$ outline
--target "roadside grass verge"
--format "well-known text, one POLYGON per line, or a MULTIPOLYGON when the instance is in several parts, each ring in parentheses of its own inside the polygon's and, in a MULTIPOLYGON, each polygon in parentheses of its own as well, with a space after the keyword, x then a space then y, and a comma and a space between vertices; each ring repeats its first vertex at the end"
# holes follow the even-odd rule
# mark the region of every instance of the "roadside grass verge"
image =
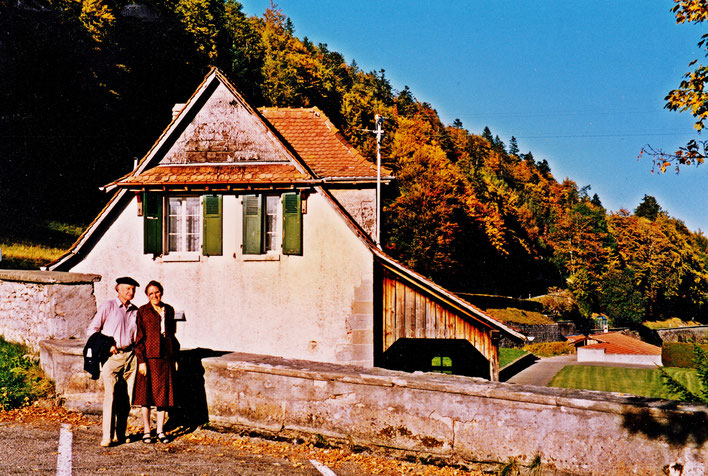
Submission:
MULTIPOLYGON (((644 369, 582 365, 571 365, 563 368, 551 381, 548 386, 552 387, 594 390, 609 392, 615 392, 647 397, 667 399, 676 399, 668 389, 664 386, 659 369, 644 369)), ((692 369, 674 368, 664 368, 670 375, 687 386, 691 391, 696 391, 701 387, 696 371, 692 369)))
POLYGON ((9 269, 36 269, 60 257, 71 245, 83 231, 83 227, 54 221, 46 221, 33 224, 14 223, 4 227, 0 235, 0 249, 2 253, 2 261, 0 261, 0 268, 9 269))
POLYGON ((505 348, 499 347, 499 367, 502 368, 522 356, 528 354, 528 352, 522 349, 514 348, 505 348))
POLYGON ((37 359, 26 346, 8 342, 0 335, 0 410, 8 410, 25 406, 40 398, 47 397, 53 394, 54 385, 44 374, 37 359))
POLYGON ((522 349, 540 357, 549 357, 561 355, 575 354, 576 350, 574 346, 567 342, 539 342, 537 343, 527 344, 522 349))

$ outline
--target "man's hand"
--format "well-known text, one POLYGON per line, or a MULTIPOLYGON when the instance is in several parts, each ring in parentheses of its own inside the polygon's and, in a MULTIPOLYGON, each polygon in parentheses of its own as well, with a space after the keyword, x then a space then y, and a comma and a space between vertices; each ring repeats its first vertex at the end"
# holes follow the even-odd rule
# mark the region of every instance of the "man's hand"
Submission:
POLYGON ((118 352, 118 350, 116 346, 115 345, 110 348, 110 353, 113 354, 117 354, 118 352))
POLYGON ((146 363, 140 363, 138 366, 138 371, 142 376, 146 376, 147 372, 147 367, 146 363))

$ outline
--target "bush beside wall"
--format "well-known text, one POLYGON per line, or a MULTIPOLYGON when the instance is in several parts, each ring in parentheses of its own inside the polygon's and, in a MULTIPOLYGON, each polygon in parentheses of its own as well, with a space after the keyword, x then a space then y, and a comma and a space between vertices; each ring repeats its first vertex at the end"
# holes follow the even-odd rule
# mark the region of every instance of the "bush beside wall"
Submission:
MULTIPOLYGON (((696 368, 694 348, 694 344, 690 343, 668 342, 664 342, 662 345, 662 362, 665 367, 696 368)), ((704 350, 708 351, 708 345, 700 345, 704 350)))

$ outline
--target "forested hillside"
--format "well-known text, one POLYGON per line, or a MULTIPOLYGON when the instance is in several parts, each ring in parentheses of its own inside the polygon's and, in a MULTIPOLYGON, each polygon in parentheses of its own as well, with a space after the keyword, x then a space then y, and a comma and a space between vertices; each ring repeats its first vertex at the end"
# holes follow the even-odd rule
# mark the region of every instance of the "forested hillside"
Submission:
POLYGON ((319 106, 355 146, 371 159, 375 156, 375 137, 362 129, 372 129, 375 113, 386 117, 382 156, 398 179, 387 192, 384 211, 384 250, 419 272, 454 291, 525 296, 543 293, 552 287, 569 289, 586 317, 597 311, 608 314, 617 326, 652 318, 682 317, 705 321, 708 240, 665 212, 649 195, 635 210, 606 211, 599 197, 569 179, 557 181, 545 160, 537 161, 531 152, 522 153, 513 138, 506 144, 487 129, 478 133, 465 130, 462 123, 443 125, 432 105, 418 101, 411 89, 394 90, 383 71, 366 72, 324 44, 313 44, 275 7, 260 17, 247 17, 234 0, 152 0, 135 4, 122 0, 36 0, 30 1, 0 0, 0 222, 6 230, 48 218, 84 224, 92 219, 109 198, 97 188, 130 171, 135 158, 141 158, 168 123, 173 103, 186 101, 211 66, 218 66, 254 106, 319 106))

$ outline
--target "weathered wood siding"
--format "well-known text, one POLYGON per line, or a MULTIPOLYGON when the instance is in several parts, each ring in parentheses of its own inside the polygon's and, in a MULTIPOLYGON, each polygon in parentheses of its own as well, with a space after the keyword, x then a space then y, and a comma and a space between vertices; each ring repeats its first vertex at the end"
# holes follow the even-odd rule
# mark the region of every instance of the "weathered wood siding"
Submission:
POLYGON ((424 290, 401 278, 390 270, 383 269, 383 353, 397 340, 405 338, 466 339, 490 362, 490 374, 493 380, 497 380, 499 367, 498 350, 492 339, 492 327, 467 315, 462 311, 444 303, 424 290))

